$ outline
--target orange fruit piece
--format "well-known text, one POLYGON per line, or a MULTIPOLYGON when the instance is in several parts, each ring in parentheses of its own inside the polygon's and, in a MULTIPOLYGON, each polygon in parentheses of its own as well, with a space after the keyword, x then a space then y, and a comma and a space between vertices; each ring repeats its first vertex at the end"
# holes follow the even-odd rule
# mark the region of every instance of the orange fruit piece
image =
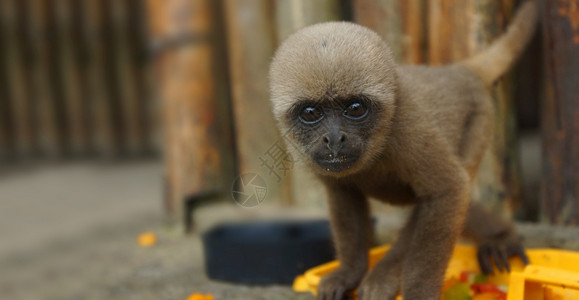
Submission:
POLYGON ((456 285, 461 282, 455 277, 452 277, 444 281, 442 289, 443 292, 447 290, 451 287, 456 285))
POLYGON ((137 241, 140 246, 144 247, 148 247, 153 245, 156 244, 157 241, 156 236, 153 232, 147 232, 139 235, 137 241))
POLYGON ((496 300, 505 299, 499 295, 498 295, 495 293, 480 293, 482 294, 477 294, 473 296, 472 300, 496 300))
POLYGON ((186 299, 189 300, 213 300, 213 296, 212 294, 208 294, 204 295, 199 293, 193 293, 186 299))

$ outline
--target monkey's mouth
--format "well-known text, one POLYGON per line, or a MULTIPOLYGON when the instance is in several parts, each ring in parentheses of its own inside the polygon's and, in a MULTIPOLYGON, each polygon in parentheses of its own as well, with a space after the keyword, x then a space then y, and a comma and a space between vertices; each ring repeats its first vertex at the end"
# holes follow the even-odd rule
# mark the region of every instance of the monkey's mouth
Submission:
POLYGON ((317 163, 324 171, 334 173, 339 173, 349 169, 353 166, 356 161, 357 161, 358 157, 339 155, 338 156, 321 158, 322 159, 316 159, 317 163))

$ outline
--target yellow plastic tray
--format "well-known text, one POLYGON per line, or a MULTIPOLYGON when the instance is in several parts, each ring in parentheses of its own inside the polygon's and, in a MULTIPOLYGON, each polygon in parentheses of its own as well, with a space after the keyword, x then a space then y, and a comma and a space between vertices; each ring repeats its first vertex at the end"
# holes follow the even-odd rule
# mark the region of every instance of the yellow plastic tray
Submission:
MULTIPOLYGON (((505 272, 501 273, 495 269, 495 275, 489 276, 489 282, 499 285, 508 285, 507 300, 579 299, 579 252, 575 252, 550 249, 532 249, 526 251, 531 264, 525 266, 519 258, 513 258, 509 260, 512 270, 510 274, 505 272)), ((457 245, 446 272, 445 278, 458 277, 462 271, 475 272, 480 272, 476 256, 476 247, 464 245, 457 245)), ((310 292, 317 295, 317 286, 323 276, 331 272, 339 266, 339 262, 333 261, 310 269, 295 279, 293 286, 295 292, 310 292)), ((370 267, 373 267, 376 262, 382 258, 390 246, 381 246, 370 250, 370 267)), ((352 296, 356 299, 355 292, 352 296)))

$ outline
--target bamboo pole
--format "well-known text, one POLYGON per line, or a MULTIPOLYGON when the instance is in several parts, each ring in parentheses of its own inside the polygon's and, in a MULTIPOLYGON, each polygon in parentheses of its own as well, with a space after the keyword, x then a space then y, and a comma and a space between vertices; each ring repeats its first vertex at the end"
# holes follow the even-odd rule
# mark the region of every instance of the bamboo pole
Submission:
POLYGON ((543 103, 542 120, 543 158, 543 170, 541 204, 541 221, 559 225, 579 225, 579 83, 579 1, 552 0, 543 2, 543 28, 544 46, 546 62, 545 87, 545 98, 543 103))
POLYGON ((8 34, 7 32, 8 24, 6 13, 7 10, 4 9, 4 3, 0 3, 0 161, 6 161, 10 158, 12 143, 11 144, 10 117, 10 100, 8 70, 7 63, 8 65, 8 56, 6 48, 2 46, 8 43, 8 34))
POLYGON ((128 31, 127 21, 129 8, 127 1, 109 0, 108 5, 108 20, 112 30, 110 31, 113 50, 112 55, 113 67, 115 76, 118 95, 120 102, 120 110, 119 114, 122 120, 120 129, 122 130, 124 152, 129 155, 135 155, 144 147, 144 139, 143 120, 140 111, 141 107, 135 91, 135 76, 130 55, 129 35, 134 33, 128 31))
POLYGON ((276 32, 278 44, 286 38, 292 33, 299 29, 309 25, 321 22, 335 21, 340 19, 340 8, 338 0, 296 0, 292 1, 276 0, 275 5, 275 19, 277 32, 276 32))
POLYGON ((29 90, 31 99, 33 99, 35 126, 37 132, 39 152, 45 157, 54 158, 62 155, 63 147, 63 143, 62 132, 60 132, 62 118, 58 113, 60 106, 51 86, 51 78, 54 78, 50 66, 52 47, 50 37, 51 30, 48 5, 49 6, 51 2, 47 0, 22 0, 20 2, 24 11, 23 15, 27 16, 26 22, 27 26, 26 33, 26 39, 28 42, 28 51, 33 61, 29 64, 30 85, 29 90))
POLYGON ((12 131, 12 146, 17 157, 22 158, 29 157, 32 151, 33 136, 31 124, 32 119, 32 115, 30 99, 26 87, 26 79, 21 47, 22 45, 18 30, 19 23, 16 2, 11 0, 7 1, 2 1, 0 9, 3 15, 4 24, 3 24, 5 40, 4 46, 4 52, 8 97, 10 104, 10 127, 12 131))
POLYGON ((267 201, 279 203, 291 203, 290 177, 286 175, 291 167, 283 152, 283 144, 272 115, 269 99, 268 82, 267 76, 269 67, 269 63, 274 51, 274 25, 270 17, 273 11, 269 1, 261 0, 226 0, 225 5, 225 15, 228 38, 228 44, 235 130, 237 145, 238 164, 240 173, 258 173, 267 183, 267 201))
MULTIPOLYGON (((453 0, 433 0, 428 2, 429 22, 429 59, 431 64, 436 65, 453 62, 470 56, 484 49, 504 31, 513 12, 514 0, 475 0, 471 1, 453 0)), ((495 111, 494 130, 493 138, 483 159, 478 176, 478 189, 481 201, 495 212, 510 216, 513 210, 519 206, 519 183, 517 154, 515 113, 512 95, 512 79, 510 75, 506 75, 492 90, 495 111)))
POLYGON ((424 21, 426 18, 426 0, 354 0, 353 5, 355 22, 370 28, 375 31, 385 39, 392 50, 396 60, 400 62, 416 64, 425 63, 426 49, 426 24, 424 21))
POLYGON ((112 130, 112 137, 116 156, 121 156, 127 154, 126 137, 123 122, 121 84, 118 77, 117 66, 117 57, 115 41, 115 27, 112 21, 113 0, 102 0, 98 3, 101 9, 100 21, 102 25, 101 30, 101 37, 100 42, 102 46, 102 52, 103 64, 101 67, 106 94, 105 96, 109 115, 108 116, 112 130))
POLYGON ((212 7, 210 0, 148 0, 152 34, 162 47, 163 51, 157 59, 157 74, 161 83, 160 96, 163 106, 163 121, 165 136, 165 176, 166 188, 165 203, 166 211, 173 220, 180 221, 184 217, 187 221, 189 214, 186 203, 189 198, 222 190, 231 183, 222 180, 232 177, 222 173, 228 160, 220 149, 224 140, 228 139, 222 126, 228 122, 221 120, 225 116, 219 109, 215 78, 215 62, 218 58, 212 41, 213 31, 212 7))
POLYGON ((37 91, 34 84, 34 73, 36 62, 36 58, 34 54, 33 44, 30 37, 30 32, 31 26, 29 19, 27 1, 22 1, 14 0, 15 4, 17 23, 17 29, 15 33, 18 37, 18 43, 20 55, 22 61, 24 89, 25 88, 27 112, 25 117, 28 128, 29 140, 26 152, 27 152, 26 158, 29 158, 40 153, 39 148, 40 144, 40 140, 37 115, 35 110, 39 99, 36 97, 37 91))
POLYGON ((517 122, 517 126, 522 135, 519 139, 520 156, 521 166, 521 208, 514 211, 514 217, 520 221, 531 221, 535 222, 539 220, 540 202, 541 160, 529 161, 527 157, 532 153, 541 153, 534 150, 525 151, 525 147, 541 138, 538 134, 540 127, 541 105, 544 89, 544 67, 543 60, 544 62, 543 39, 539 29, 537 33, 531 41, 529 45, 523 54, 514 73, 514 105, 516 110, 517 122))
POLYGON ((356 0, 354 3, 354 20, 358 23, 374 30, 386 40, 391 49, 394 56, 397 61, 401 61, 404 50, 402 44, 403 34, 401 9, 399 0, 356 0))
POLYGON ((48 86, 51 96, 52 103, 50 103, 51 109, 54 113, 53 118, 58 141, 58 155, 62 157, 71 154, 72 147, 70 137, 67 133, 67 128, 70 121, 67 114, 67 103, 68 99, 67 90, 65 85, 66 75, 63 71, 62 64, 61 47, 63 46, 59 41, 63 35, 61 23, 61 18, 58 5, 52 1, 47 1, 42 3, 43 12, 46 23, 40 28, 46 30, 41 34, 45 34, 43 42, 44 49, 41 50, 46 52, 46 73, 48 86))
POLYGON ((50 1, 52 24, 54 32, 52 43, 54 50, 52 54, 54 80, 53 80, 56 96, 60 98, 63 106, 62 110, 63 124, 61 129, 64 136, 66 147, 66 152, 75 155, 82 155, 87 153, 88 149, 88 127, 86 113, 86 108, 87 104, 81 96, 79 88, 78 71, 74 55, 72 33, 72 14, 70 2, 67 0, 58 0, 54 1, 50 1))
POLYGON ((75 30, 77 37, 76 39, 77 57, 79 69, 79 78, 81 97, 87 100, 86 113, 90 139, 88 142, 92 150, 97 156, 109 158, 114 156, 117 152, 111 118, 111 110, 109 102, 107 98, 104 70, 103 41, 102 39, 104 22, 103 11, 103 6, 100 0, 73 0, 75 21, 74 22, 75 30))
POLYGON ((158 153, 160 149, 159 132, 157 128, 161 125, 158 119, 157 114, 158 108, 155 101, 155 82, 153 77, 148 35, 146 2, 139 0, 126 0, 127 27, 128 51, 130 59, 130 70, 134 79, 135 93, 136 100, 138 105, 137 110, 137 116, 139 128, 142 133, 140 143, 145 154, 158 153))

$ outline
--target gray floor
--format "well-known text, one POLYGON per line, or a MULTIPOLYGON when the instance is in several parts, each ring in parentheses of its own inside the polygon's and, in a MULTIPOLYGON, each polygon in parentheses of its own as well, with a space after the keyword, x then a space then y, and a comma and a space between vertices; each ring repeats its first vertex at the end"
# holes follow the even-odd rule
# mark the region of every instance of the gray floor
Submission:
POLYGON ((204 277, 201 243, 197 235, 183 236, 178 229, 172 229, 163 225, 161 210, 161 164, 157 162, 143 162, 118 165, 84 164, 57 165, 6 173, 0 177, 0 280, 0 298, 5 299, 184 299, 193 292, 212 293, 216 299, 312 299, 310 295, 297 295, 287 287, 250 287, 213 282, 204 277), (135 241, 139 233, 152 230, 160 237, 158 244, 150 248, 139 247, 135 241))
POLYGON ((10 243, 0 243, 0 255, 34 249, 56 240, 85 235, 92 230, 99 227, 140 218, 144 215, 161 215, 161 165, 155 162, 113 165, 113 164, 102 165, 97 163, 91 163, 44 166, 13 171, 0 177, 0 236, 10 237, 10 243))

